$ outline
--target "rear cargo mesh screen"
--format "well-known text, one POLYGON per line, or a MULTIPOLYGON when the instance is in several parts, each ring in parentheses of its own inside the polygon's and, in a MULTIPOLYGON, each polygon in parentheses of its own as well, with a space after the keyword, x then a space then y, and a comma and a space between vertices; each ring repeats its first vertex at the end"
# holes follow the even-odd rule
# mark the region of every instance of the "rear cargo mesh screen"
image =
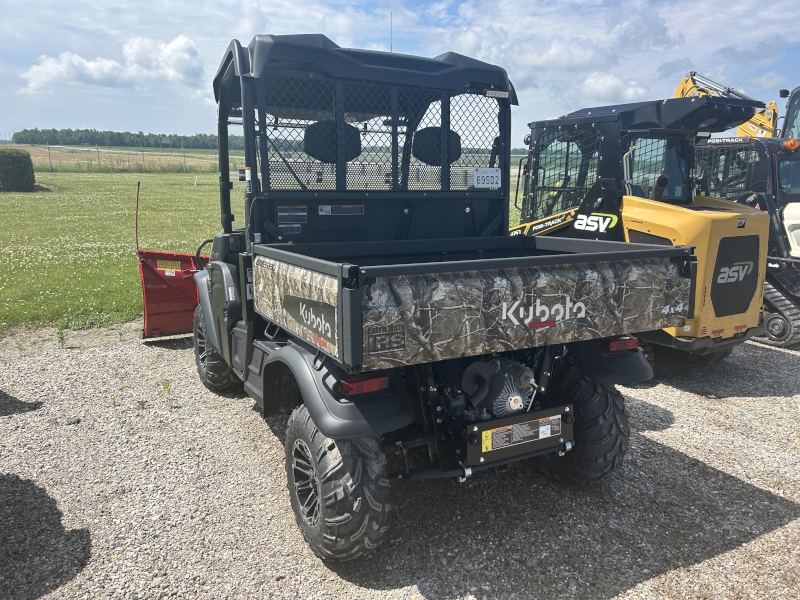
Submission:
POLYGON ((756 159, 754 150, 746 146, 734 147, 697 146, 696 153, 697 176, 705 183, 710 196, 725 199, 735 199, 747 190, 748 170, 756 159))
MULTIPOLYGON (((265 190, 467 190, 473 187, 476 167, 501 167, 496 145, 500 135, 500 111, 497 99, 470 93, 451 96, 438 90, 355 82, 329 81, 319 74, 311 78, 272 75, 265 78, 264 116, 259 120, 259 154, 265 190)), ((491 189, 504 189, 509 183, 499 180, 491 189)))
POLYGON ((531 169, 533 175, 529 179, 531 185, 526 194, 523 202, 522 221, 539 220, 578 206, 597 179, 600 144, 600 134, 595 128, 573 130, 566 132, 557 131, 543 133, 539 138, 537 144, 538 151, 533 155, 531 169))

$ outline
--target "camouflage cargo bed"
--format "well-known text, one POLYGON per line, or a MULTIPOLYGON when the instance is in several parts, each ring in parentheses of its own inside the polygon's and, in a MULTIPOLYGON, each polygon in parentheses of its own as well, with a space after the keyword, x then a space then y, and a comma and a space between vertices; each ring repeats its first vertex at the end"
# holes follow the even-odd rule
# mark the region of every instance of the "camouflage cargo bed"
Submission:
POLYGON ((253 308, 257 313, 340 363, 366 371, 646 331, 682 325, 690 310, 690 248, 559 238, 510 236, 505 237, 375 242, 254 245, 253 278, 253 308))

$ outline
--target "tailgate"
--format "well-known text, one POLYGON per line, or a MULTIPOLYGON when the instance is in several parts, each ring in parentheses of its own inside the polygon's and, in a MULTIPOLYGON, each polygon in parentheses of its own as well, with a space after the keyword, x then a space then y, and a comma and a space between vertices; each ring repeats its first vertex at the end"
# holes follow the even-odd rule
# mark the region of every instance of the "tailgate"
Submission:
MULTIPOLYGON (((167 335, 192 332, 194 311, 198 303, 197 289, 193 276, 197 271, 195 255, 189 254, 147 250, 137 250, 137 254, 142 288, 144 321, 142 337, 157 337, 167 335)), ((204 266, 207 262, 209 257, 200 257, 204 266)))
POLYGON ((668 259, 631 260, 434 274, 378 277, 373 284, 362 288, 363 369, 372 370, 626 334, 682 325, 689 311, 690 278, 681 276, 679 264, 668 259))

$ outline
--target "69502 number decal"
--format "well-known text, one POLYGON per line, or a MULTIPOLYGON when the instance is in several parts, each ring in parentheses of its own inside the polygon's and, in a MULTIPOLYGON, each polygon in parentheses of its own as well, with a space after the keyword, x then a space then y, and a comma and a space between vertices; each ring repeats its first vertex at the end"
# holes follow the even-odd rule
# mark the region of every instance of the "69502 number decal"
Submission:
POLYGON ((499 188, 502 184, 500 168, 474 168, 473 185, 476 188, 499 188))

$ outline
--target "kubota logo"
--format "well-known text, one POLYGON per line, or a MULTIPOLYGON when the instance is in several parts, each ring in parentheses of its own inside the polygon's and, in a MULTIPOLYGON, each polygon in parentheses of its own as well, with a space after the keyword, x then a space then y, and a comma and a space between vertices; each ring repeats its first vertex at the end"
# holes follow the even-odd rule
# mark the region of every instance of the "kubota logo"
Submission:
POLYGON ((509 306, 505 301, 502 306, 502 319, 511 321, 515 325, 519 325, 522 321, 530 330, 552 326, 564 319, 585 317, 587 307, 581 302, 573 303, 570 297, 566 296, 564 304, 558 303, 550 307, 542 304, 537 297, 536 303, 526 307, 520 305, 522 301, 518 300, 509 306), (534 322, 534 317, 539 317, 538 321, 534 322))
POLYGON ((753 269, 753 262, 751 261, 733 263, 732 267, 722 267, 717 278, 717 283, 731 283, 744 280, 745 276, 751 273, 753 269))
POLYGON ((603 213, 593 213, 588 216, 579 214, 573 226, 577 229, 588 231, 598 231, 602 233, 609 229, 613 228, 618 223, 618 218, 616 215, 603 213))

